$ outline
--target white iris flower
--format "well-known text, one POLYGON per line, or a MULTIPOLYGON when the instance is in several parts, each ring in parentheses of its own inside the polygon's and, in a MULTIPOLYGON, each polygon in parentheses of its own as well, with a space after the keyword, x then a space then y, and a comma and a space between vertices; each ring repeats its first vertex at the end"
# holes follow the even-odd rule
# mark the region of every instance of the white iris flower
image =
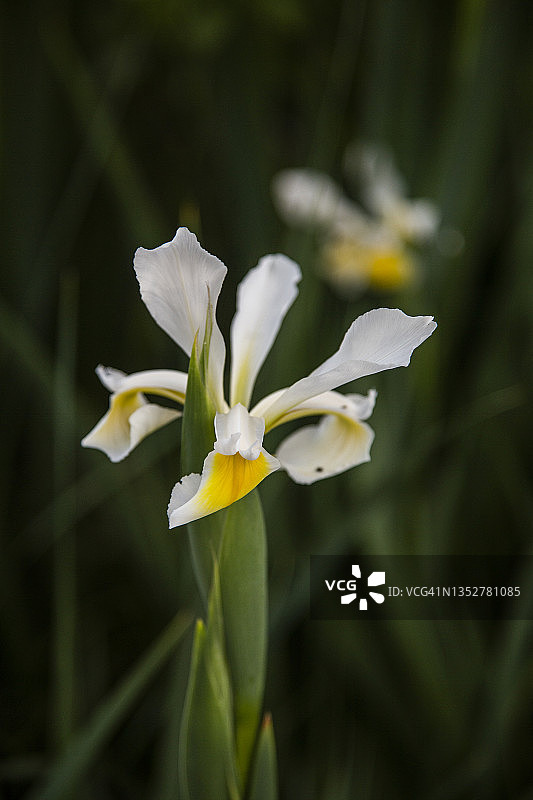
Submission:
MULTIPOLYGON (((225 400, 223 383, 225 344, 214 315, 226 268, 220 260, 205 251, 191 232, 180 227, 172 241, 150 251, 139 247, 133 260, 143 300, 155 320, 190 357, 195 338, 201 348, 205 330, 210 329, 207 386, 216 408, 213 449, 204 460, 202 474, 189 474, 174 486, 167 511, 171 529, 225 508, 251 491, 270 473, 283 467, 296 482, 306 484, 337 474, 368 460, 374 433, 365 421, 371 415, 377 393, 341 395, 334 389, 361 377, 408 364, 412 353, 437 327, 432 317, 410 317, 396 309, 378 309, 362 315, 352 323, 336 353, 309 374, 289 387, 272 393, 248 410, 256 377, 297 294, 300 268, 284 255, 265 255, 238 286, 236 311, 231 327, 231 360, 229 405, 225 400), (321 416, 319 423, 307 425, 283 439, 274 458, 263 447, 263 436, 273 428, 299 417, 321 416)), ((188 375, 172 370, 146 371, 128 375, 113 369, 97 367, 97 374, 111 394, 108 412, 81 443, 104 451, 112 461, 120 461, 148 434, 180 416, 180 412, 147 400, 146 395, 163 397, 184 405, 188 375)))
POLYGON ((323 172, 311 169, 286 169, 276 175, 272 183, 273 199, 280 215, 289 225, 310 227, 316 230, 322 238, 321 269, 324 277, 343 293, 355 294, 367 287, 380 291, 394 291, 412 283, 416 275, 416 261, 410 245, 420 245, 435 238, 440 224, 439 213, 434 203, 426 199, 408 199, 405 184, 387 151, 368 145, 354 144, 347 150, 344 167, 347 178, 361 194, 365 209, 350 199, 339 185, 323 172))

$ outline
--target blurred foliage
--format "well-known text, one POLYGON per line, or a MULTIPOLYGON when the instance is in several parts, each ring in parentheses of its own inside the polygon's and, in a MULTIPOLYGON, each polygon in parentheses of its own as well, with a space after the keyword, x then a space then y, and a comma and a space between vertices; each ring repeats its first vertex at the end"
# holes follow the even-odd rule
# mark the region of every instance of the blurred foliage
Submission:
MULTIPOLYGON (((92 372, 99 361, 131 372, 155 367, 185 368, 184 357, 153 323, 139 297, 131 262, 136 246, 152 247, 171 238, 178 224, 188 224, 230 268, 218 312, 221 329, 228 332, 235 285, 263 253, 282 251, 298 260, 304 272, 301 291, 258 382, 257 397, 305 374, 334 350, 351 319, 370 307, 399 304, 407 313, 435 314, 440 327, 407 369, 374 377, 379 396, 372 423, 377 435, 370 464, 311 487, 294 486, 283 473, 269 478, 262 491, 270 550, 271 628, 267 703, 275 724, 282 798, 422 798, 432 800, 531 798, 532 640, 529 622, 310 622, 307 576, 309 553, 530 553, 533 513, 531 392, 533 353, 533 6, 501 0, 343 0, 210 0, 127 0, 4 2, 1 6, 2 68, 1 208, 3 277, 0 294, 0 352, 4 377, 2 393, 0 615, 2 677, 0 787, 6 800, 24 797, 177 800, 177 737, 190 656, 190 633, 167 664, 186 627, 178 612, 198 609, 186 536, 167 531, 165 510, 179 467, 180 423, 161 430, 118 466, 78 443, 104 411, 108 398, 92 372), (401 297, 366 296, 351 305, 336 297, 314 273, 314 238, 285 231, 273 210, 269 182, 282 167, 313 165, 340 179, 343 149, 355 137, 389 146, 414 195, 434 199, 446 224, 463 232, 465 248, 453 259, 428 249, 422 285, 401 297)), ((533 576, 524 575, 524 614, 531 615, 533 576)))

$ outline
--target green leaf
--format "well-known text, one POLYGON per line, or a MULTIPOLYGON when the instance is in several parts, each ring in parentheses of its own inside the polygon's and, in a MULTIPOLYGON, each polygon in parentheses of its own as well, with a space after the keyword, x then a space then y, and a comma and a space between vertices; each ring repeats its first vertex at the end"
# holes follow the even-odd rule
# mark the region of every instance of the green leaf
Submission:
POLYGON ((79 785, 85 774, 139 697, 141 693, 172 652, 183 637, 190 624, 189 617, 179 612, 168 626, 117 688, 102 702, 86 725, 72 738, 71 743, 50 770, 43 786, 27 795, 26 800, 60 800, 71 794, 79 785))
POLYGON ((253 491, 228 509, 220 554, 220 574, 222 605, 226 637, 226 650, 234 694, 237 759, 240 772, 245 783, 252 751, 254 747, 262 708, 264 688, 267 639, 267 561, 264 518, 258 492, 253 491))
POLYGON ((189 682, 185 704, 180 741, 179 768, 181 793, 186 800, 237 800, 241 796, 238 789, 234 752, 233 708, 231 686, 224 653, 222 620, 218 571, 215 564, 212 590, 210 596, 207 627, 201 619, 197 621, 189 682))
MULTIPOLYGON (((197 359, 196 340, 192 350, 188 374, 187 387, 182 424, 181 459, 182 475, 193 473, 201 474, 204 460, 207 455, 213 448, 215 437, 214 426, 215 408, 207 390, 202 376, 205 364, 204 349, 197 359)), ((187 525, 194 569, 201 595, 206 605, 209 594, 214 559, 218 553, 224 516, 222 511, 199 520, 187 525)))
POLYGON ((252 770, 248 800, 275 800, 278 796, 278 788, 276 750, 272 720, 270 714, 266 714, 260 732, 252 770))

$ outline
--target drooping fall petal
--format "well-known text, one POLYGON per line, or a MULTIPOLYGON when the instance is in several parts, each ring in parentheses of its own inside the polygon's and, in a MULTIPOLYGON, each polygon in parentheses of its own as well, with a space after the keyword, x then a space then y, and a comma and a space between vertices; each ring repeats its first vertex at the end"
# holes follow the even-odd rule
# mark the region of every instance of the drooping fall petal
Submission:
POLYGON ((253 460, 246 459, 239 453, 232 455, 226 455, 213 451, 205 458, 202 475, 193 474, 186 476, 174 487, 168 507, 169 527, 173 528, 193 521, 227 507, 243 497, 251 491, 268 475, 279 468, 279 461, 262 448, 257 458, 253 460))
POLYGON ((181 411, 147 401, 145 394, 159 395, 180 404, 184 403, 187 380, 186 373, 169 370, 153 370, 128 375, 118 370, 99 366, 96 371, 101 381, 111 392, 108 412, 104 416, 82 441, 82 446, 102 450, 114 463, 124 459, 146 436, 180 416, 181 411))
POLYGON ((370 450, 374 437, 374 432, 363 420, 371 415, 376 394, 373 390, 366 398, 360 395, 344 395, 334 392, 328 392, 304 403, 292 410, 290 417, 317 414, 324 415, 318 423, 302 427, 282 441, 276 454, 282 466, 296 483, 308 484, 338 474, 370 460, 370 450))

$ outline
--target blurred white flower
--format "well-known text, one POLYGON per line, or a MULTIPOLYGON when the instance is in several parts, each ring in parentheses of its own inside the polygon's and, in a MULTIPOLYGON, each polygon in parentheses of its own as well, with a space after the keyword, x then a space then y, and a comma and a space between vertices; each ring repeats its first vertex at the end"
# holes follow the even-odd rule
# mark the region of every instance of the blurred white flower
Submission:
POLYGON ((321 271, 326 279, 344 293, 360 292, 367 287, 383 291, 397 290, 413 281, 416 274, 416 258, 412 247, 434 240, 438 232, 440 216, 435 204, 427 199, 408 199, 404 182, 395 167, 391 157, 386 151, 367 145, 354 144, 347 149, 344 165, 347 177, 360 192, 365 210, 346 195, 340 186, 324 173, 310 169, 285 169, 274 177, 272 186, 274 203, 281 217, 290 225, 315 228, 321 241, 321 271))
POLYGON ((386 150, 366 144, 353 144, 347 150, 345 157, 345 171, 356 185, 360 185, 363 199, 366 206, 384 226, 397 234, 400 239, 407 242, 422 243, 431 239, 436 235, 440 222, 440 214, 435 204, 427 199, 408 199, 405 182, 396 169, 391 155, 386 150))

